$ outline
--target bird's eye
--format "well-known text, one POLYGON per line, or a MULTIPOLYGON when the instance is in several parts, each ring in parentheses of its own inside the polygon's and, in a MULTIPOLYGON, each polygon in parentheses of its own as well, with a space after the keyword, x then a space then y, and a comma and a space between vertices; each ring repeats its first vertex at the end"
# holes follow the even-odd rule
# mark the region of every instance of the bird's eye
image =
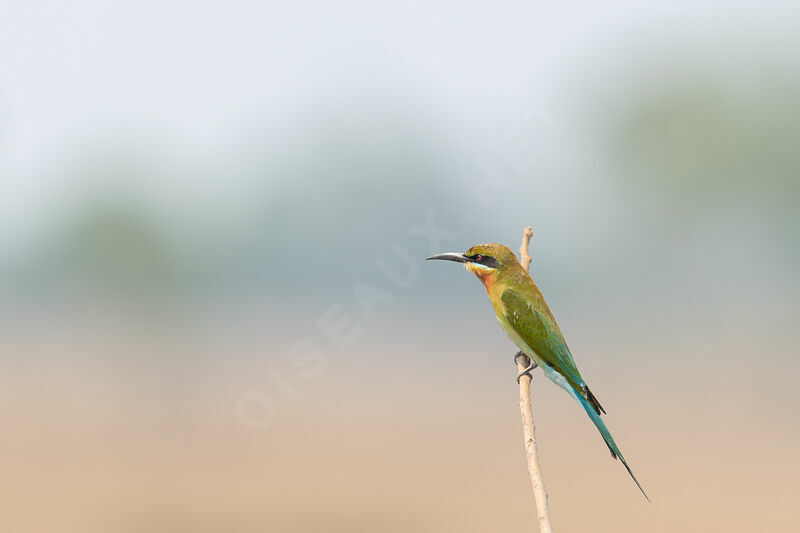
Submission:
POLYGON ((480 254, 476 254, 474 257, 474 259, 476 262, 480 262, 483 258, 484 257, 480 254))

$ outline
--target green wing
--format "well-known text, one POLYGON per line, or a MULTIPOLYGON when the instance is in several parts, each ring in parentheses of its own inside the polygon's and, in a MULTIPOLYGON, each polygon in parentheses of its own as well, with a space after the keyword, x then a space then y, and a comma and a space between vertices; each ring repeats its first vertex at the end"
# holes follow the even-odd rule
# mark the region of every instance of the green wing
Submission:
POLYGON ((570 385, 578 394, 589 402, 598 414, 605 412, 586 384, 575 365, 568 347, 559 328, 537 290, 537 299, 544 310, 536 309, 528 300, 512 289, 507 289, 500 295, 505 308, 505 315, 511 326, 528 346, 535 351, 536 355, 565 378, 570 385))

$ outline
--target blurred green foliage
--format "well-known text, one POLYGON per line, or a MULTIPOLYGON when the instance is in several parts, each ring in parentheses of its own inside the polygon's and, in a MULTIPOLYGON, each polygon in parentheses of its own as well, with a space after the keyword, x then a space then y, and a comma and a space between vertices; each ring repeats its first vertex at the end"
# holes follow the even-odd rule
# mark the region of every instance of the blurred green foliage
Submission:
POLYGON ((627 171, 619 175, 622 186, 649 189, 687 207, 698 208, 727 199, 745 198, 749 201, 765 197, 779 203, 795 206, 800 192, 800 156, 797 149, 800 142, 800 108, 797 104, 797 96, 800 92, 800 76, 765 69, 749 71, 747 77, 726 75, 714 71, 691 70, 672 72, 636 90, 631 100, 618 108, 608 146, 627 171))

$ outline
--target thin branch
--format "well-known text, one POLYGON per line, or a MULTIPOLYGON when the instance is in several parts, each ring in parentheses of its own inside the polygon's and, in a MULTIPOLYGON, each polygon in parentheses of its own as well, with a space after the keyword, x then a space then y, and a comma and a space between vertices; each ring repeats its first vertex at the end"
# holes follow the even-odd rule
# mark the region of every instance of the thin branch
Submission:
POLYGON ((530 241, 532 237, 532 227, 529 226, 523 229, 521 245, 519 251, 520 263, 527 271, 531 262, 531 258, 528 251, 530 241))
MULTIPOLYGON (((528 468, 536 502, 539 528, 540 533, 553 533, 549 510, 547 493, 544 484, 539 459, 530 397, 532 377, 529 373, 524 375, 519 379, 520 389, 520 399, 519 404, 521 413, 528 468)), ((521 247, 519 251, 521 265, 527 269, 532 259, 528 253, 529 242, 532 236, 532 230, 530 226, 523 230, 521 247)), ((519 372, 522 373, 530 362, 528 357, 516 357, 519 372)))

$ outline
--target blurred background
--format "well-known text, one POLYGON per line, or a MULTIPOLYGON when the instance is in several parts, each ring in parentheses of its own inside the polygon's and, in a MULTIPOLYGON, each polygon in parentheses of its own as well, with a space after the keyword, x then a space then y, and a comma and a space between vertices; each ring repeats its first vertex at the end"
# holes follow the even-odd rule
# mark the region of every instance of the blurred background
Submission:
POLYGON ((511 344, 497 326, 483 289, 474 277, 452 264, 422 262, 424 256, 490 241, 518 247, 523 226, 533 226, 532 273, 558 319, 579 366, 608 413, 607 423, 654 503, 648 505, 579 408, 538 373, 534 379, 534 414, 556 531, 788 531, 796 521, 800 413, 797 406, 800 233, 800 11, 794 2, 531 3, 397 2, 69 2, 7 2, 0 24, 0 529, 10 532, 346 532, 536 531, 535 510, 524 457, 511 344))

